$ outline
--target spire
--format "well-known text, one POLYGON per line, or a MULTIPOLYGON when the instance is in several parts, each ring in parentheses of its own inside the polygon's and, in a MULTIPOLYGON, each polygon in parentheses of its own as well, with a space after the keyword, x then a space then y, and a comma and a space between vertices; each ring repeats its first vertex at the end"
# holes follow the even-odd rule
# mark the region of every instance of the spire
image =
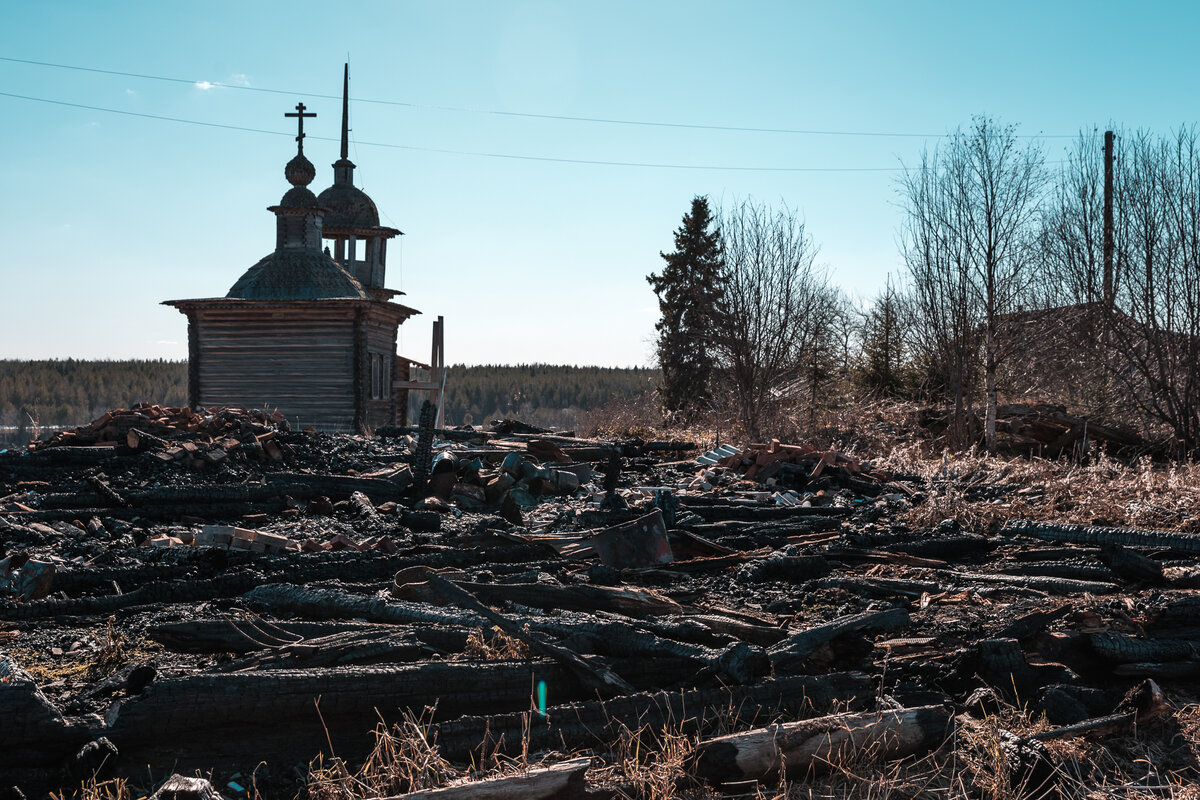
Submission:
POLYGON ((342 113, 341 144, 340 157, 344 160, 348 159, 348 61, 344 66, 343 104, 342 113))
POLYGON ((344 67, 343 99, 342 118, 340 159, 333 164, 335 178, 334 185, 346 185, 353 186, 353 171, 355 166, 348 158, 348 62, 344 67))

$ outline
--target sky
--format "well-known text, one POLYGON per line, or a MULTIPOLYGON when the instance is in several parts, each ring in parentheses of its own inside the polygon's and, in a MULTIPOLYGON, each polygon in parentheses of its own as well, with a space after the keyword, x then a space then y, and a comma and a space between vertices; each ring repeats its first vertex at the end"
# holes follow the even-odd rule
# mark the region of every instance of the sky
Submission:
POLYGON ((1053 166, 1079 132, 1113 125, 1165 131, 1196 121, 1200 63, 1193 53, 1200 3, 1120 3, 806 2, 519 2, 104 2, 47 0, 7 4, 0 41, 0 203, 0 358, 186 358, 186 319, 162 300, 223 296, 242 273, 274 248, 273 206, 287 189, 282 167, 295 153, 295 122, 282 116, 300 101, 319 116, 306 122, 305 153, 317 167, 316 192, 330 184, 338 149, 342 63, 351 62, 351 152, 357 184, 374 198, 384 223, 406 232, 388 251, 388 285, 422 313, 401 326, 400 353, 424 360, 434 318, 444 315, 447 360, 454 363, 552 363, 622 366, 651 365, 657 304, 645 276, 656 271, 693 196, 706 194, 717 207, 745 199, 794 209, 805 221, 835 282, 854 297, 869 299, 902 267, 896 243, 902 215, 895 186, 899 170, 975 114, 987 114, 1036 139, 1053 166))

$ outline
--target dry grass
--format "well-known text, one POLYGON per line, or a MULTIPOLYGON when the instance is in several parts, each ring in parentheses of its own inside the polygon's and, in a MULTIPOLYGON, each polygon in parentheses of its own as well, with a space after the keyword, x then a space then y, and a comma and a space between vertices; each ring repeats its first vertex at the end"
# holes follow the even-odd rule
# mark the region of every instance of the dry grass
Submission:
POLYGON ((616 741, 612 745, 608 768, 604 774, 615 785, 617 796, 639 800, 667 800, 678 796, 678 785, 686 780, 685 761, 696 745, 696 739, 680 732, 678 726, 670 726, 662 730, 654 730, 647 725, 635 730, 622 725, 616 741))
POLYGON ((904 521, 921 528, 952 517, 971 529, 984 530, 1017 518, 1200 532, 1200 464, 1158 464, 1145 457, 1130 466, 1104 456, 1082 466, 1063 461, 1019 457, 1003 458, 970 452, 956 455, 946 453, 939 459, 924 458, 911 447, 898 447, 876 463, 886 468, 921 475, 928 488, 924 502, 915 506, 904 521), (988 485, 1007 484, 1000 496, 980 497, 988 485))
POLYGON ((141 660, 160 650, 161 645, 140 637, 129 637, 115 627, 115 618, 109 617, 105 629, 91 632, 90 637, 95 643, 94 647, 85 647, 56 656, 44 649, 20 648, 9 648, 6 652, 40 685, 58 680, 95 682, 107 678, 132 661, 141 660))
POLYGON ((58 793, 52 792, 48 795, 53 800, 131 800, 132 795, 126 779, 122 778, 100 781, 94 777, 81 782, 79 789, 71 792, 63 791, 58 793))
POLYGON ((508 634, 498 627, 493 625, 490 638, 485 638, 485 632, 480 628, 473 629, 468 635, 466 646, 461 657, 468 660, 482 660, 487 661, 500 660, 524 659, 529 657, 529 648, 527 644, 508 634))
POLYGON ((401 722, 389 727, 383 720, 376 726, 374 747, 361 766, 352 772, 342 759, 332 755, 327 764, 323 755, 311 762, 303 795, 311 800, 355 800, 388 797, 414 791, 438 788, 460 774, 440 755, 435 740, 429 736, 429 723, 433 709, 427 708, 420 716, 406 710, 401 722))
MULTIPOLYGON (((699 740, 677 726, 628 728, 619 725, 613 741, 601 749, 603 763, 589 771, 589 783, 625 800, 706 800, 742 798, 785 800, 1029 800, 1059 796, 1090 800, 1200 800, 1200 787, 1186 777, 1163 766, 1177 761, 1179 748, 1200 754, 1200 705, 1186 705, 1156 727, 1094 741, 1082 737, 1044 741, 1042 769, 1062 795, 1045 795, 1028 783, 1015 749, 1019 740, 1052 728, 1043 718, 1009 705, 983 720, 960 715, 955 735, 934 753, 884 764, 871 750, 861 751, 818 774, 797 776, 774 785, 746 783, 717 789, 700 784, 687 770, 687 759, 699 740)), ((491 765, 470 771, 453 769, 439 754, 424 719, 408 717, 396 727, 377 726, 375 748, 362 767, 352 773, 340 759, 313 761, 304 797, 314 800, 364 800, 442 786, 470 777, 475 780, 514 774, 567 757, 557 753, 530 754, 527 747, 514 759, 493 758, 491 765)), ((128 795, 95 793, 53 798, 57 800, 129 800, 128 795)), ((744 729, 763 725, 740 722, 734 717, 720 726, 744 729)))

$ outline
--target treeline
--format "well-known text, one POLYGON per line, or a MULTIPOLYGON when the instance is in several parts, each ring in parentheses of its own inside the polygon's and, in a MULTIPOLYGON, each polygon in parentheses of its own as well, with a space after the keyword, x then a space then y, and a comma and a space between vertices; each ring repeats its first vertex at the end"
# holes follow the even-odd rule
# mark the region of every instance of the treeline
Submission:
POLYGON ((176 406, 185 405, 187 394, 187 362, 160 360, 107 360, 97 361, 66 359, 32 361, 0 360, 0 425, 17 427, 75 425, 93 420, 108 409, 128 406, 140 402, 152 402, 176 406))
MULTIPOLYGON (((27 430, 35 426, 77 425, 93 420, 109 409, 147 401, 179 407, 187 402, 187 362, 162 360, 94 361, 68 359, 44 361, 0 360, 0 425, 27 430)), ((659 371, 645 368, 610 368, 531 364, 512 366, 491 365, 477 366, 453 365, 449 370, 446 388, 445 422, 450 425, 483 424, 495 418, 512 417, 548 427, 574 427, 582 422, 582 415, 622 398, 632 397, 654 388, 659 371)))
POLYGON ((544 427, 573 428, 582 425, 586 414, 623 398, 633 398, 656 387, 659 374, 657 370, 642 368, 618 368, 530 364, 514 366, 494 365, 469 366, 453 365, 448 369, 444 420, 447 425, 484 424, 494 419, 513 418, 544 427))

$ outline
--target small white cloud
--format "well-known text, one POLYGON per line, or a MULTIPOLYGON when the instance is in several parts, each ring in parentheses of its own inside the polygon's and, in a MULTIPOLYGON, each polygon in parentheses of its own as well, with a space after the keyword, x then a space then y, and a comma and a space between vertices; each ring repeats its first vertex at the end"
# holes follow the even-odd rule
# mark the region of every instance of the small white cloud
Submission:
POLYGON ((207 91, 213 88, 216 85, 207 81, 197 81, 194 85, 196 88, 207 91))
POLYGON ((235 85, 242 86, 249 86, 251 85, 247 77, 244 73, 233 73, 230 82, 235 85))
POLYGON ((86 124, 86 127, 92 127, 90 128, 99 127, 101 123, 98 121, 91 121, 86 124))
POLYGON ((125 94, 129 96, 137 96, 137 92, 129 88, 125 88, 125 94))

